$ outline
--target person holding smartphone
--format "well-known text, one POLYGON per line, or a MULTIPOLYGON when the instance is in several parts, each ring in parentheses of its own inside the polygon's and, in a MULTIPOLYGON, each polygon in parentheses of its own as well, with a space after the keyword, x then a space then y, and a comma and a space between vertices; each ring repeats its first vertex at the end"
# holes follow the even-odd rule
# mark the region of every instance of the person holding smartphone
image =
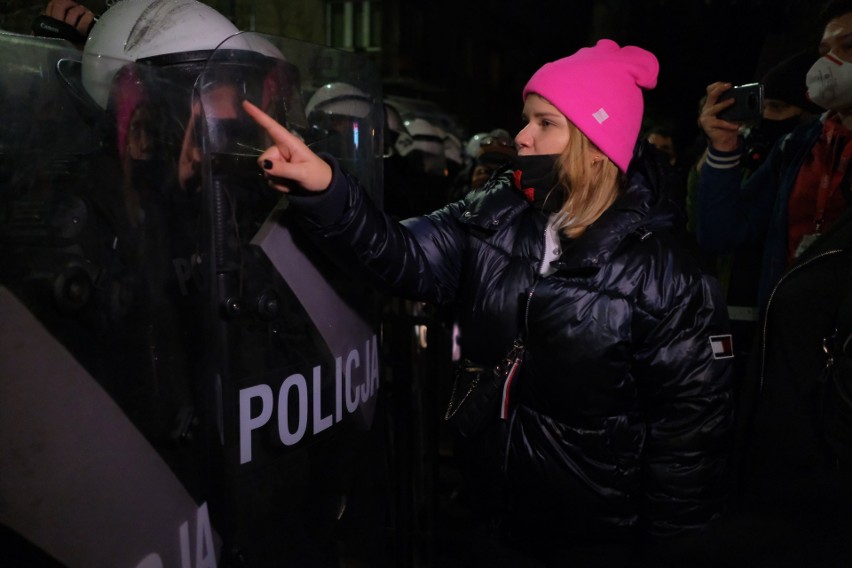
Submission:
POLYGON ((852 0, 832 0, 822 9, 822 30, 818 56, 800 80, 807 85, 809 99, 827 110, 822 115, 801 124, 776 142, 765 161, 742 183, 740 164, 745 146, 738 135, 738 125, 718 118, 726 103, 719 103, 719 95, 730 86, 721 82, 709 85, 701 120, 710 148, 700 176, 697 237, 702 245, 718 252, 728 252, 751 243, 762 246, 759 332, 739 395, 737 460, 739 474, 735 513, 719 526, 711 562, 721 566, 844 566, 852 555, 852 482, 852 446, 833 442, 852 439, 852 408, 844 389, 852 383, 852 375, 835 338, 840 337, 839 315, 852 287, 852 203, 850 159, 852 155, 852 43, 852 0), (845 406, 845 415, 834 412, 845 406))
MULTIPOLYGON (((662 566, 689 537, 698 534, 724 512, 728 487, 727 465, 733 424, 728 323, 716 281, 704 273, 673 232, 674 205, 654 187, 644 151, 634 156, 643 113, 643 90, 655 87, 659 62, 648 50, 604 40, 545 65, 533 74, 523 91, 524 126, 514 139, 519 151, 514 166, 494 175, 482 189, 433 213, 398 222, 380 211, 333 157, 314 154, 303 142, 248 101, 243 108, 268 132, 274 143, 258 160, 272 188, 288 193, 289 209, 327 252, 350 268, 355 260, 364 276, 397 295, 438 304, 456 304, 459 316, 463 357, 490 367, 499 362, 520 337, 526 354, 507 394, 507 419, 494 414, 484 432, 471 439, 466 449, 479 469, 467 472, 483 526, 497 528, 497 540, 470 538, 471 566, 662 566)), ((695 565, 682 557, 673 565, 695 565)))
POLYGON ((698 192, 696 238, 703 249, 714 254, 727 254, 754 243, 763 243, 762 265, 759 290, 759 308, 765 307, 772 287, 803 251, 838 219, 852 198, 847 177, 848 164, 852 154, 852 74, 845 68, 852 68, 852 50, 843 44, 844 35, 852 32, 852 2, 835 1, 828 4, 823 14, 825 23, 819 58, 801 81, 807 84, 810 100, 829 111, 818 118, 801 125, 774 147, 764 166, 758 168, 743 184, 739 167, 746 149, 740 134, 740 123, 728 121, 720 117, 735 103, 735 99, 721 100, 722 95, 732 89, 731 83, 716 82, 709 85, 699 121, 708 141, 708 153, 701 170, 698 192))

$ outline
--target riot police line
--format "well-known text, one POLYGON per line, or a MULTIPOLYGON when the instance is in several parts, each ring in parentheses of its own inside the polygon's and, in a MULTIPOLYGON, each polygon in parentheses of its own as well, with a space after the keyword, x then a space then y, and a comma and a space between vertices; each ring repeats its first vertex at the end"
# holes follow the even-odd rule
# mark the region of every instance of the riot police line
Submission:
POLYGON ((316 148, 334 154, 380 203, 382 199, 382 93, 376 69, 356 55, 284 38, 241 32, 215 10, 193 0, 135 0, 116 4, 100 18, 82 52, 63 41, 0 32, 0 114, 5 124, 0 137, 0 440, 3 542, 14 558, 31 565, 224 566, 336 566, 346 558, 377 565, 408 562, 400 558, 418 554, 408 530, 431 504, 407 485, 433 483, 428 463, 411 464, 411 440, 435 439, 435 424, 428 413, 402 414, 398 409, 434 387, 422 369, 443 369, 445 349, 427 349, 414 325, 439 333, 441 324, 383 297, 322 256, 301 233, 279 196, 266 188, 255 160, 268 141, 238 106, 245 98, 259 105, 316 148), (390 343, 396 381, 384 395, 390 343))

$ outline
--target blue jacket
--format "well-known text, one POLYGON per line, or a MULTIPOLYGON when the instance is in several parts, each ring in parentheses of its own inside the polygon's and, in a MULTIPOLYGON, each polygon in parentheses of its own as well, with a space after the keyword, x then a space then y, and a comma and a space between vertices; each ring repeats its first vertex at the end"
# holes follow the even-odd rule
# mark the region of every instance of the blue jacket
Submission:
POLYGON ((772 288, 787 268, 788 201, 803 160, 808 156, 823 130, 823 119, 815 119, 801 125, 777 142, 764 163, 743 183, 739 166, 741 150, 725 153, 711 149, 701 171, 698 189, 696 236, 699 245, 710 253, 729 254, 744 246, 764 244, 758 302, 762 310, 765 306, 772 288))
POLYGON ((511 170, 495 175, 486 188, 430 214, 397 223, 377 209, 353 179, 330 159, 335 171, 330 189, 318 196, 292 196, 291 204, 324 248, 343 263, 356 261, 369 278, 396 294, 429 302, 457 304, 464 357, 491 365, 507 352, 520 328, 526 330, 527 358, 512 394, 514 412, 508 425, 499 428, 505 453, 499 474, 507 485, 515 522, 555 546, 570 546, 570 542, 634 542, 637 535, 667 536, 702 527, 722 512, 727 493, 726 473, 732 423, 730 360, 714 355, 711 337, 727 335, 727 317, 716 281, 705 274, 669 231, 675 214, 636 173, 625 192, 580 238, 565 240, 553 274, 539 276, 547 217, 513 188, 511 170))

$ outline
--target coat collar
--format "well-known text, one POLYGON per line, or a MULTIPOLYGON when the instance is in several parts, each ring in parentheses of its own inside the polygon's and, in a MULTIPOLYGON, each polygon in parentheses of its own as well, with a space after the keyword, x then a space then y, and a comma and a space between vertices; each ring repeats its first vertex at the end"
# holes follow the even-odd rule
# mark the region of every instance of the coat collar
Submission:
MULTIPOLYGON (((658 202, 645 177, 635 171, 631 176, 626 191, 577 239, 563 239, 561 258, 556 261, 558 269, 597 268, 607 263, 615 252, 619 250, 626 239, 633 238, 644 240, 657 231, 670 229, 674 224, 675 218, 674 209, 667 202, 658 202)), ((531 205, 514 186, 511 169, 507 168, 498 172, 484 189, 471 194, 465 199, 461 222, 489 231, 495 231, 511 222, 531 205)))
POLYGON ((630 238, 646 239, 657 230, 670 228, 672 222, 664 217, 655 215, 652 192, 642 181, 641 177, 633 176, 625 192, 578 238, 572 240, 568 239, 563 240, 562 255, 556 263, 558 269, 597 268, 608 263, 613 255, 621 248, 624 242, 630 238))
POLYGON ((514 188, 511 168, 504 168, 496 173, 487 185, 481 190, 473 192, 465 199, 465 206, 462 215, 462 222, 493 232, 512 220, 523 211, 531 206, 520 192, 514 188))

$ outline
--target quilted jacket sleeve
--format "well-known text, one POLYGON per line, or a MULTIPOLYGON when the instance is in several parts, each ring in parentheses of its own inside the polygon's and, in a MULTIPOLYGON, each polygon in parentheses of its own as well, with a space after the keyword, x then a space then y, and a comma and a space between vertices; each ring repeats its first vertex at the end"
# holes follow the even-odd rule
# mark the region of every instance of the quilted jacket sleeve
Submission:
POLYGON ((729 459, 733 446, 732 356, 726 311, 715 281, 702 277, 676 298, 662 316, 656 318, 637 356, 637 373, 646 411, 647 431, 643 478, 645 531, 652 537, 666 537, 703 527, 722 513, 728 496, 730 476, 729 459))
POLYGON ((316 237, 321 247, 340 264, 357 269, 376 285, 394 294, 412 299, 445 304, 453 299, 457 290, 462 261, 467 245, 466 235, 457 220, 460 213, 461 204, 452 204, 431 214, 406 220, 401 223, 384 214, 371 200, 355 179, 341 168, 333 158, 323 155, 333 168, 333 179, 329 188, 320 194, 292 194, 289 200, 307 231, 316 237))

